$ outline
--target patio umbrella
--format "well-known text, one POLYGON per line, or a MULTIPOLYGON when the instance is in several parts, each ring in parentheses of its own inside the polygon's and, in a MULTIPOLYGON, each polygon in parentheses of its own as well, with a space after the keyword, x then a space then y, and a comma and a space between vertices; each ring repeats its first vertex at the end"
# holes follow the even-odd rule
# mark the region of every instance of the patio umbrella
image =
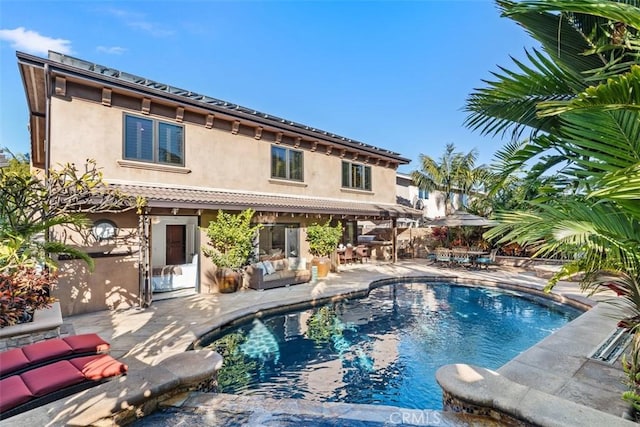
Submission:
POLYGON ((497 225, 497 222, 463 211, 457 211, 442 218, 437 218, 427 223, 428 226, 437 226, 460 227, 472 226, 483 227, 487 227, 497 225))

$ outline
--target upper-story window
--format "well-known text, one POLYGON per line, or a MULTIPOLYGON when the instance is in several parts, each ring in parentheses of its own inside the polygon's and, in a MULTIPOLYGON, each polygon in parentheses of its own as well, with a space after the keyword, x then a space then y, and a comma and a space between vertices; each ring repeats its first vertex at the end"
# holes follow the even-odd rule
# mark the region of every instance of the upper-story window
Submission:
POLYGON ((184 127, 147 118, 129 115, 125 115, 124 136, 124 158, 128 160, 133 160, 156 163, 180 166, 184 166, 184 127))
POLYGON ((303 155, 302 151, 295 150, 278 146, 271 146, 271 176, 274 178, 278 178, 299 181, 303 181, 303 155))
POLYGON ((343 161, 342 164, 342 187, 358 189, 371 191, 371 167, 369 166, 343 161))
POLYGON ((418 198, 421 199, 429 199, 429 191, 421 188, 417 191, 419 191, 418 198))

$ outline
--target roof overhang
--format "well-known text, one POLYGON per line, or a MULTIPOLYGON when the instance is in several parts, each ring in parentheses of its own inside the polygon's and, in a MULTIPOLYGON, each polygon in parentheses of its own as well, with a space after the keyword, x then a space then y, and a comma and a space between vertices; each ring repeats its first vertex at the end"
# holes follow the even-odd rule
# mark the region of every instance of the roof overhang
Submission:
POLYGON ((31 160, 34 166, 39 167, 43 167, 45 163, 46 118, 47 110, 47 86, 45 78, 46 75, 44 62, 25 59, 19 59, 18 64, 24 87, 29 111, 29 122, 31 153, 31 160))
POLYGON ((301 214, 339 215, 344 217, 389 219, 396 218, 422 218, 422 211, 408 207, 395 204, 371 203, 356 201, 348 201, 336 199, 300 197, 267 193, 247 192, 200 188, 172 188, 164 186, 153 186, 134 184, 124 184, 118 183, 109 185, 130 196, 145 198, 149 208, 165 208, 221 210, 243 210, 251 208, 256 211, 301 214))
POLYGON ((275 132, 283 132, 320 141, 330 147, 336 147, 336 151, 350 150, 361 154, 362 158, 371 157, 394 165, 407 164, 411 162, 397 153, 315 128, 214 98, 194 93, 79 59, 53 52, 45 59, 17 51, 18 62, 29 106, 30 115, 32 155, 36 163, 45 163, 46 106, 48 85, 47 81, 53 82, 57 76, 98 87, 105 87, 150 98, 161 102, 184 106, 208 112, 227 119, 262 127, 275 132))

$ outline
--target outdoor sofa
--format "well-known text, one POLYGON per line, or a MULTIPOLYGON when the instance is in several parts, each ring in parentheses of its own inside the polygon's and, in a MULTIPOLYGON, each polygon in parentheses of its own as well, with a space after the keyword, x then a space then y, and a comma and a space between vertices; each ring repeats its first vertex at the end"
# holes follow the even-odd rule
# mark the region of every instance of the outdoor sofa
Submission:
POLYGON ((280 259, 263 261, 250 265, 246 270, 248 281, 248 287, 252 289, 259 290, 269 289, 293 285, 308 282, 311 278, 311 272, 306 267, 306 263, 301 263, 299 258, 282 258, 280 259))

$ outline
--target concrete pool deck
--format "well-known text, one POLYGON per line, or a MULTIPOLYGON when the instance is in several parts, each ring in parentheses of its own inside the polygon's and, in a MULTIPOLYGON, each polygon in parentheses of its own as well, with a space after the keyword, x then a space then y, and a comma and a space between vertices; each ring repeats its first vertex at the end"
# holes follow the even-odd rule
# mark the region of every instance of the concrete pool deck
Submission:
MULTIPOLYGON (((314 284, 310 283, 263 291, 245 290, 230 294, 197 294, 179 298, 155 301, 150 308, 102 312, 73 316, 64 319, 64 327, 73 334, 96 333, 111 343, 111 354, 129 365, 130 372, 157 365, 170 356, 186 351, 192 344, 212 330, 225 325, 239 317, 264 312, 279 306, 321 300, 342 294, 367 290, 373 281, 399 277, 440 276, 456 277, 462 282, 497 284, 526 288, 537 293, 545 286, 547 280, 536 277, 535 273, 516 268, 496 267, 489 270, 469 270, 438 268, 421 259, 400 261, 396 264, 374 262, 343 267, 341 272, 332 274, 314 284)), ((597 304, 593 309, 523 353, 499 369, 498 373, 505 378, 548 397, 547 401, 539 402, 537 408, 550 422, 539 425, 599 425, 590 422, 605 422, 610 427, 636 424, 621 418, 628 405, 621 400, 623 373, 618 361, 614 366, 592 360, 587 357, 615 328, 616 318, 612 316, 614 310, 607 304, 597 304), (559 415, 568 404, 585 409, 586 417, 575 424, 559 415)), ((594 302, 581 295, 577 282, 560 282, 552 292, 560 299, 591 306, 594 302)), ((56 404, 61 410, 65 400, 48 404, 55 406, 42 409, 53 413, 56 404)), ((4 422, 16 422, 18 418, 12 418, 4 422)))

